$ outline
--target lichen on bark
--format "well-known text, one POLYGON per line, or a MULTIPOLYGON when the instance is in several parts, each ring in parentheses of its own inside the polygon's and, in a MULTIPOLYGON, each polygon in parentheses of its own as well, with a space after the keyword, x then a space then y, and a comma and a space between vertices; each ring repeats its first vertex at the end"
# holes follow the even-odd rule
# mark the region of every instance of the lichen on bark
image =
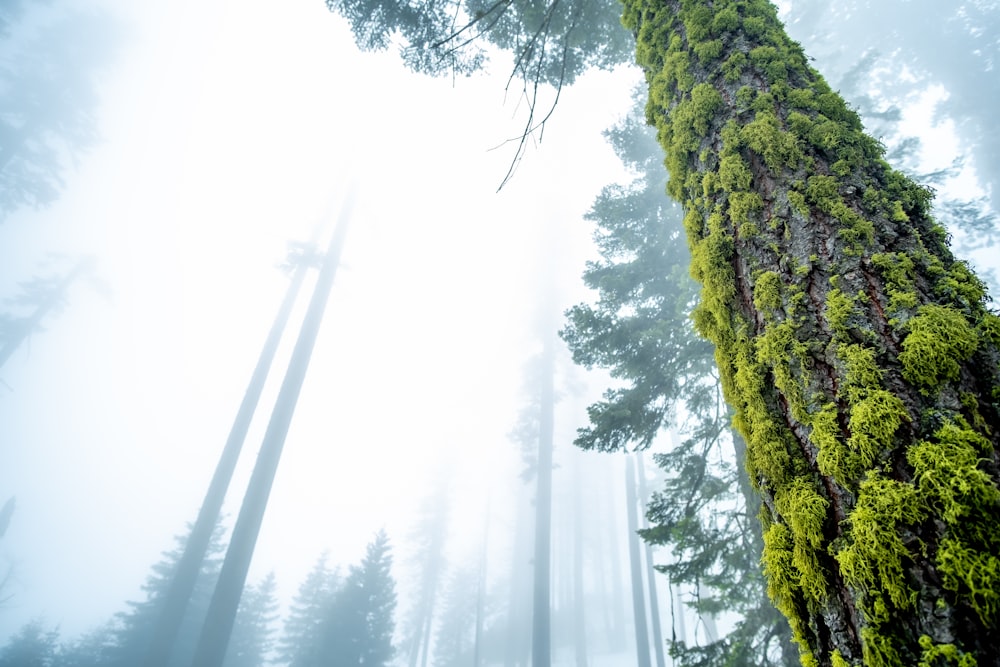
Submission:
POLYGON ((986 290, 966 264, 952 257, 944 230, 930 217, 931 194, 885 163, 881 144, 864 134, 860 119, 809 65, 800 47, 786 36, 773 6, 765 0, 625 0, 623 22, 637 37, 637 57, 649 84, 648 122, 656 127, 670 173, 668 192, 683 202, 694 277, 704 285, 694 319, 699 331, 714 342, 724 390, 735 411, 734 423, 747 440, 747 472, 763 498, 764 564, 773 601, 789 617, 804 665, 1000 664, 1000 412, 1000 325, 986 307, 986 290))

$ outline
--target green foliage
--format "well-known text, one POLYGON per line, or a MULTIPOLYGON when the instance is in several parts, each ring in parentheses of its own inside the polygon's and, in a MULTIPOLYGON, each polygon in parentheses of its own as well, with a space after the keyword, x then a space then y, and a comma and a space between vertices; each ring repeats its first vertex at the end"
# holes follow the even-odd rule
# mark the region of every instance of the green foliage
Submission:
POLYGON ((551 3, 534 0, 512 0, 501 2, 490 0, 464 0, 405 2, 401 0, 326 0, 327 7, 347 19, 359 47, 365 50, 385 50, 391 43, 399 45, 404 62, 414 70, 437 75, 455 72, 469 74, 480 70, 486 62, 486 43, 513 53, 516 61, 512 75, 527 82, 547 83, 557 87, 568 85, 590 67, 609 69, 630 59, 632 46, 619 21, 619 9, 614 5, 585 0, 551 3))

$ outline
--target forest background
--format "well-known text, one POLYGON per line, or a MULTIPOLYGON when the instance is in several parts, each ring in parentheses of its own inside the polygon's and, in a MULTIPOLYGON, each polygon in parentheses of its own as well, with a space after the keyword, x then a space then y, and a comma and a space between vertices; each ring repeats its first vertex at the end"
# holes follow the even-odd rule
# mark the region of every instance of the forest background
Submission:
MULTIPOLYGON (((405 561, 407 534, 417 522, 417 508, 444 468, 456 486, 453 532, 471 539, 454 550, 459 562, 480 536, 485 488, 502 495, 518 488, 521 459, 509 436, 524 401, 524 364, 536 348, 537 295, 549 280, 559 295, 550 313, 589 298, 578 277, 585 260, 595 256, 584 214, 604 184, 629 178, 599 133, 626 113, 637 72, 593 73, 567 90, 538 150, 531 150, 504 192, 493 194, 511 158, 512 146, 486 151, 519 132, 524 105, 502 94, 506 70, 500 56, 491 77, 434 81, 404 73, 392 55, 359 55, 345 27, 314 3, 296 2, 278 15, 259 2, 118 9, 124 49, 98 77, 97 133, 102 139, 78 157, 60 197, 44 209, 14 209, 3 223, 1 274, 13 300, 30 276, 64 272, 81 253, 96 255, 95 280, 75 284, 69 304, 4 367, 2 492, 18 498, 18 510, 1 547, 13 569, 14 594, 0 618, 8 635, 28 619, 44 615, 68 637, 82 632, 134 600, 151 563, 192 517, 284 282, 275 269, 289 239, 309 239, 315 220, 338 206, 356 180, 355 224, 293 433, 269 513, 253 577, 277 571, 281 599, 288 601, 319 553, 327 550, 343 565, 357 561, 374 532, 384 526, 400 543, 397 560, 405 561)), ((888 140, 920 136, 923 151, 910 166, 916 173, 939 171, 964 158, 966 169, 939 181, 945 199, 976 199, 989 184, 988 167, 973 173, 974 147, 942 102, 960 84, 890 60, 869 60, 875 78, 845 78, 864 52, 864 44, 836 43, 835 16, 807 50, 841 77, 855 104, 883 112, 889 99, 906 101, 888 140)), ((566 366, 557 438, 564 452, 582 420, 583 407, 603 386, 566 366)), ((956 226, 958 242, 979 247, 978 264, 990 269, 989 237, 980 228, 966 238, 956 226)), ((508 503, 494 498, 489 505, 499 526, 508 503)), ((53 4, 37 29, 66 9, 53 4)), ((32 33, 10 33, 9 50, 32 33)))

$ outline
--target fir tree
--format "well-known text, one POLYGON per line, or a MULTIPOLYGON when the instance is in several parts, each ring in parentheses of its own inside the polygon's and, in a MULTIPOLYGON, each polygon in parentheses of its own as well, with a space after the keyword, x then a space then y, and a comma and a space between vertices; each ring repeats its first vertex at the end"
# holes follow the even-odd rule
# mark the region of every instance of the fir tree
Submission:
POLYGON ((278 603, 275 596, 276 582, 273 571, 256 585, 249 586, 244 592, 236 618, 236 622, 223 667, 262 667, 269 662, 269 656, 274 644, 273 637, 275 624, 278 618, 278 603))
POLYGON ((321 628, 334 596, 340 587, 339 577, 336 571, 331 571, 327 564, 327 555, 323 554, 319 558, 306 578, 300 585, 284 623, 283 632, 278 643, 276 661, 295 667, 313 667, 320 664, 318 650, 321 628))
POLYGON ((640 121, 640 112, 636 110, 606 134, 621 161, 636 176, 630 184, 606 186, 586 217, 597 225, 595 237, 602 259, 588 265, 583 281, 598 293, 596 304, 580 304, 568 311, 568 324, 562 332, 578 364, 609 368, 620 385, 605 392, 603 400, 589 407, 590 425, 580 431, 577 446, 603 451, 650 446, 667 426, 681 426, 682 439, 654 457, 667 478, 648 506, 652 527, 641 532, 648 542, 669 548, 669 557, 658 567, 674 585, 701 591, 696 600, 686 601, 697 614, 737 614, 732 631, 711 642, 691 646, 683 636, 670 638, 670 651, 677 665, 706 667, 726 658, 736 664, 794 664, 787 623, 775 614, 767 599, 758 564, 762 536, 754 516, 760 504, 737 474, 745 461, 726 431, 729 414, 721 405, 710 347, 696 335, 687 314, 695 300, 696 287, 685 271, 690 259, 684 245, 680 211, 661 197, 667 178, 652 131, 640 121))
POLYGON ((58 630, 46 630, 43 621, 36 619, 25 624, 18 632, 14 634, 0 652, 0 667, 54 667, 57 655, 58 630))
POLYGON ((321 629, 320 648, 321 664, 333 667, 386 667, 395 653, 392 641, 395 624, 394 616, 396 604, 395 583, 391 573, 392 558, 388 539, 384 531, 380 531, 369 545, 360 565, 352 566, 342 586, 337 592, 321 629))

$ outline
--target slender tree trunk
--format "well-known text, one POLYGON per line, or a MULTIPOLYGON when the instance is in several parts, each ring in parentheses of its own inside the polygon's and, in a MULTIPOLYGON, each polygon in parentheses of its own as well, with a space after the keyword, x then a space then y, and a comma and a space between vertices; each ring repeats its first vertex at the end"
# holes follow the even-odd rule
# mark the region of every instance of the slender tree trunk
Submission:
MULTIPOLYGON (((665 667, 664 643, 662 635, 659 606, 653 562, 652 549, 648 542, 644 542, 644 552, 649 599, 650 617, 655 659, 657 667, 665 667)), ((642 453, 637 453, 636 458, 638 481, 638 489, 641 508, 645 509, 648 502, 648 495, 642 453)), ((640 523, 644 529, 649 524, 643 511, 640 523)))
POLYGON ((474 642, 474 652, 473 667, 480 667, 482 661, 481 652, 481 644, 484 621, 484 612, 487 584, 487 568, 489 533, 490 515, 490 503, 488 499, 484 519, 484 529, 483 540, 480 554, 479 571, 477 586, 476 619, 474 642))
POLYGON ((630 560, 634 625, 637 663, 638 667, 651 667, 651 663, 645 599, 643 589, 643 576, 640 553, 640 539, 637 534, 638 526, 637 509, 638 501, 634 468, 632 455, 626 455, 626 493, 628 528, 628 541, 630 560))
POLYGON ((349 201, 344 207, 324 258, 308 308, 269 422, 237 521, 194 656, 193 667, 218 667, 223 661, 231 633, 235 616, 288 430, 292 419, 339 263, 351 205, 349 201))
POLYGON ((666 151, 670 194, 684 202, 694 276, 704 284, 695 326, 716 344, 723 389, 736 414, 734 422, 747 441, 747 470, 764 503, 763 563, 771 599, 788 618, 805 665, 1000 664, 1000 391, 1000 317, 985 309, 985 286, 948 249, 946 232, 930 217, 931 193, 887 166, 879 142, 865 135, 859 118, 810 66, 800 47, 785 35, 773 5, 765 1, 625 0, 623 22, 638 37, 638 58, 651 88, 647 113, 666 151))
POLYGON ((282 335, 308 269, 310 262, 303 256, 295 270, 263 346, 197 517, 170 585, 164 597, 161 609, 144 662, 145 667, 163 667, 167 664, 215 528, 251 422, 282 335))
POLYGON ((625 578, 620 549, 622 529, 620 516, 621 500, 619 488, 608 470, 607 488, 610 492, 607 505, 607 528, 611 538, 606 542, 610 555, 611 567, 610 580, 611 584, 612 632, 610 647, 612 651, 624 650, 627 645, 627 640, 625 624, 626 604, 624 586, 625 578))
POLYGON ((585 544, 583 518, 582 474, 581 455, 579 451, 573 453, 574 462, 573 495, 574 538, 573 543, 573 591, 572 604, 574 612, 572 630, 573 628, 575 663, 577 667, 587 667, 588 661, 586 627, 586 602, 584 580, 584 548, 585 544))
POLYGON ((552 478, 554 425, 554 388, 555 354, 553 336, 548 330, 544 335, 540 374, 539 431, 535 528, 532 639, 532 667, 549 667, 551 662, 550 587, 551 554, 550 550, 551 534, 552 478))

